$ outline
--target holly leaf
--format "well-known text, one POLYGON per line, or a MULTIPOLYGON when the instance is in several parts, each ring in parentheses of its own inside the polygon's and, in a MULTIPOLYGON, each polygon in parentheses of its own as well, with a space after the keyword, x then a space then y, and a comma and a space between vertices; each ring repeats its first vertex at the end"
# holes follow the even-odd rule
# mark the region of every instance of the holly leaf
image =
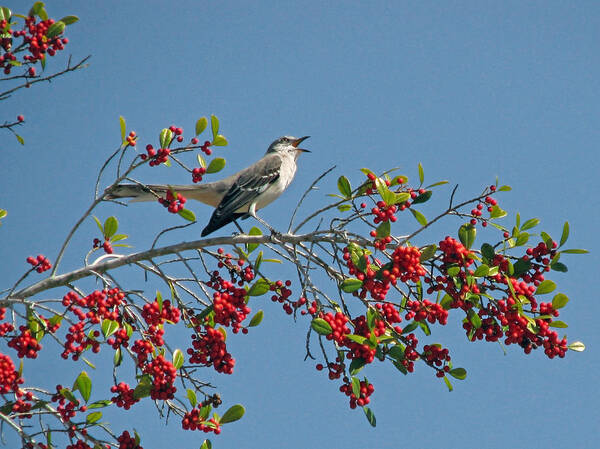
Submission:
POLYGON ((346 293, 351 293, 361 288, 363 284, 363 282, 358 279, 352 278, 348 278, 350 279, 346 279, 341 283, 340 288, 346 293))
POLYGON ((220 171, 224 168, 226 164, 226 160, 223 158, 218 157, 212 160, 206 169, 206 173, 209 174, 216 173, 220 171))
POLYGON ((207 121, 206 117, 202 117, 196 122, 195 129, 195 135, 197 136, 199 135, 206 129, 208 121, 207 121))
POLYGON ((328 335, 332 333, 332 329, 328 322, 321 318, 316 318, 311 322, 311 326, 314 331, 321 335, 328 335))
POLYGON ((248 326, 250 327, 254 327, 259 325, 262 321, 263 320, 264 312, 261 310, 259 310, 252 318, 248 326))
POLYGON ((242 418, 245 412, 244 406, 238 404, 229 408, 219 420, 220 424, 230 423, 238 420, 242 418))
POLYGON ((346 177, 344 176, 340 176, 337 183, 338 189, 343 196, 347 199, 351 197, 352 193, 352 189, 351 188, 350 183, 346 177))
POLYGON ((88 375, 85 371, 82 371, 76 379, 73 387, 73 391, 79 390, 85 402, 87 403, 90 397, 91 393, 92 386, 92 382, 88 375))

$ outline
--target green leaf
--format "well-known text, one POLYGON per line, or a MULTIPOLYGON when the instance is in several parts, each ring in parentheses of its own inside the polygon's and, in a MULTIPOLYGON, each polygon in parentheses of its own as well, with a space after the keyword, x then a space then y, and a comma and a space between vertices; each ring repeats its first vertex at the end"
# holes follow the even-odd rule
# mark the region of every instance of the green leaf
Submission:
POLYGON ((514 264, 513 268, 514 272, 510 275, 513 277, 518 277, 522 274, 529 270, 531 266, 531 262, 530 261, 526 261, 522 259, 520 259, 514 264))
POLYGON ((57 21, 49 27, 46 33, 46 37, 50 39, 51 39, 61 34, 64 30, 66 26, 66 24, 65 23, 61 21, 57 21))
POLYGON ((104 236, 107 240, 111 238, 116 232, 118 228, 118 220, 113 216, 107 218, 104 224, 104 236))
POLYGON ((521 232, 517 237, 516 241, 514 245, 515 246, 521 246, 527 243, 529 239, 530 236, 531 235, 525 232, 521 232))
POLYGON ((465 379, 467 375, 467 371, 463 368, 458 367, 460 368, 455 368, 449 371, 449 374, 453 377, 460 380, 464 380, 465 379))
POLYGON ((60 21, 66 24, 66 25, 70 25, 77 22, 79 19, 77 16, 69 15, 60 19, 60 21))
POLYGON ((400 193, 395 193, 393 198, 392 200, 394 204, 400 204, 405 202, 409 200, 410 198, 410 194, 406 192, 402 192, 400 193))
POLYGON ((511 191, 512 189, 511 187, 507 185, 504 185, 500 187, 496 190, 499 191, 511 191))
POLYGON ((352 191, 350 183, 346 176, 340 176, 338 179, 337 183, 338 189, 343 196, 348 199, 352 196, 352 191))
POLYGON ((211 128, 213 137, 213 141, 215 139, 218 134, 219 128, 219 122, 218 118, 214 115, 211 115, 211 128))
POLYGON ((352 341, 361 345, 368 344, 369 344, 368 340, 366 337, 359 335, 351 334, 349 334, 345 337, 352 341))
POLYGON ((23 137, 18 134, 15 134, 15 136, 18 141, 21 145, 24 145, 25 141, 24 141, 23 137))
POLYGON ((92 403, 87 406, 88 409, 104 408, 113 404, 113 402, 109 400, 100 400, 92 403))
POLYGON ((446 293, 440 302, 440 304, 445 310, 449 310, 451 305, 452 304, 454 300, 451 296, 446 293))
POLYGON ((496 205, 492 207, 492 211, 490 213, 490 218, 494 219, 497 218, 501 218, 507 215, 507 213, 497 205, 496 205))
POLYGON ((314 331, 321 335, 328 335, 332 333, 332 328, 329 324, 328 322, 321 318, 316 318, 311 322, 311 326, 314 331))
POLYGON ((216 173, 220 171, 225 167, 226 163, 225 159, 220 157, 212 160, 208 166, 205 173, 209 174, 216 173))
POLYGON ((451 391, 452 393, 453 389, 452 384, 451 383, 447 377, 448 376, 444 376, 443 378, 446 385, 450 393, 451 391))
POLYGON ((551 280, 544 280, 544 281, 540 283, 535 292, 536 295, 541 295, 549 293, 555 290, 556 288, 556 284, 551 280))
POLYGON ((177 212, 179 216, 180 216, 186 220, 192 222, 196 221, 196 218, 194 212, 188 209, 182 209, 177 212))
POLYGON ((552 304, 553 309, 557 310, 564 307, 568 302, 569 298, 565 295, 561 293, 558 293, 553 297, 552 304))
POLYGON ((159 141, 161 148, 168 148, 173 138, 173 132, 169 129, 167 128, 163 128, 165 129, 162 129, 159 135, 159 141))
POLYGON ((360 358, 354 358, 350 364, 349 371, 350 375, 354 375, 361 371, 364 366, 366 365, 366 361, 364 359, 360 358))
POLYGON ((340 205, 336 208, 341 212, 346 212, 352 209, 352 206, 348 204, 343 204, 341 205, 340 205))
POLYGON ((187 389, 187 397, 191 405, 191 407, 195 407, 197 403, 197 397, 195 391, 191 389, 187 389))
POLYGON ((270 289, 270 282, 264 278, 260 278, 252 285, 248 291, 248 295, 251 296, 259 296, 263 295, 269 291, 270 289))
POLYGON ((73 391, 79 390, 85 402, 87 403, 90 397, 91 393, 92 386, 92 382, 88 375, 85 371, 82 371, 76 379, 73 387, 73 391))
POLYGON ((484 277, 488 275, 489 273, 489 266, 485 264, 481 264, 475 271, 473 275, 475 277, 484 277))
POLYGON ((588 250, 582 249, 568 249, 566 250, 562 250, 561 253, 570 254, 588 254, 589 252, 588 250))
POLYGON ((430 185, 424 188, 429 189, 438 186, 448 184, 448 181, 446 180, 442 180, 444 181, 440 181, 430 185))
POLYGON ((389 221, 385 221, 381 223, 380 223, 378 227, 376 229, 376 238, 381 239, 389 236, 391 232, 391 226, 389 221))
POLYGON ((195 129, 195 135, 197 136, 199 135, 206 129, 208 121, 207 121, 206 117, 202 117, 196 122, 195 129))
POLYGON ((563 328, 567 328, 568 326, 567 324, 562 321, 558 320, 557 321, 553 321, 548 324, 550 326, 548 327, 563 328))
POLYGON ((180 349, 176 349, 173 353, 173 362, 172 362, 175 369, 179 369, 183 366, 184 362, 184 356, 181 350, 180 349))
POLYGON ((150 393, 152 386, 152 382, 149 375, 145 374, 141 378, 139 383, 135 388, 133 394, 134 399, 141 399, 150 395, 150 393))
POLYGON ((567 346, 568 348, 569 349, 578 352, 582 352, 585 350, 585 346, 583 342, 579 341, 575 341, 567 346))
POLYGON ((390 190, 385 183, 381 178, 375 178, 375 182, 378 192, 383 200, 387 205, 391 205, 396 203, 396 194, 390 190))
POLYGON ((481 247, 481 252, 484 257, 489 261, 492 262, 495 256, 495 252, 493 246, 487 243, 484 243, 481 247))
POLYGON ((480 316, 471 309, 469 309, 467 315, 470 322, 473 326, 475 329, 479 329, 481 327, 482 323, 480 316))
POLYGON ((102 224, 98 218, 94 216, 92 216, 96 223, 102 235, 104 235, 104 229, 102 224))
POLYGON ((86 422, 87 424, 91 424, 98 421, 102 416, 102 412, 96 411, 98 412, 93 412, 89 413, 86 417, 86 422))
POLYGON ((412 209, 409 209, 417 221, 417 222, 423 226, 426 226, 427 224, 427 220, 425 216, 419 211, 411 208, 412 209))
POLYGON ((367 325, 370 331, 374 331, 373 330, 375 326, 375 321, 377 317, 377 314, 373 308, 369 307, 367 310, 367 325))
POLYGON ((568 271, 568 267, 564 264, 560 262, 556 262, 556 263, 551 264, 551 269, 555 271, 563 272, 567 272, 568 271))
POLYGON ((224 414, 219 421, 221 425, 222 424, 233 422, 238 420, 242 418, 245 412, 244 406, 238 404, 229 408, 224 414))
POLYGON ((432 244, 423 248, 422 252, 421 250, 420 262, 423 262, 432 258, 435 254, 437 250, 437 246, 436 244, 432 244))
POLYGON ((259 310, 252 318, 248 326, 249 327, 253 327, 257 326, 261 323, 263 319, 264 313, 262 310, 259 310))
POLYGON ((264 252, 260 251, 253 265, 255 271, 258 271, 262 263, 263 259, 263 253, 264 252))
POLYGON ((346 279, 341 283, 340 288, 346 293, 351 293, 358 290, 362 287, 363 283, 364 282, 354 278, 349 278, 347 279, 346 279))
POLYGON ((429 190, 421 194, 416 197, 412 202, 413 206, 415 204, 423 203, 429 200, 432 196, 433 192, 429 190))
POLYGON ((465 223, 459 228, 458 235, 461 242, 467 249, 470 249, 474 242, 476 237, 476 228, 469 223, 465 223))
MULTIPOLYGON (((254 243, 249 243, 244 246, 246 246, 246 250, 248 254, 252 253, 259 245, 260 244, 254 243)), ((262 235, 262 231, 257 227, 252 227, 248 233, 248 235, 258 236, 262 235)))
POLYGON ((420 184, 422 185, 424 181, 424 171, 421 163, 418 164, 418 169, 420 184))
POLYGON ((450 276, 456 276, 458 275, 460 271, 460 267, 456 266, 452 266, 447 269, 447 274, 450 276))
POLYGON ((120 347, 115 350, 115 353, 113 357, 113 363, 115 367, 121 366, 120 365, 121 363, 123 358, 121 349, 120 347))
POLYGON ((34 16, 39 14, 42 9, 44 9, 44 3, 40 1, 38 1, 33 4, 28 14, 28 16, 34 16))
POLYGON ((570 223, 566 222, 564 224, 562 233, 559 246, 562 246, 567 240, 569 236, 570 229, 569 224, 570 223))
POLYGON ((119 117, 119 125, 121 128, 121 142, 125 142, 125 135, 127 131, 127 128, 125 124, 125 120, 121 114, 119 117))
POLYGON ((376 427, 376 418, 374 414, 370 408, 366 406, 363 406, 363 410, 367 419, 369 423, 372 427, 376 427))
POLYGON ((357 399, 361 396, 360 389, 360 381, 358 378, 354 377, 351 378, 352 387, 352 391, 355 396, 357 399))
POLYGON ((548 248, 552 248, 552 244, 553 240, 550 235, 545 232, 541 231, 540 235, 542 239, 546 244, 548 248))
POLYGON ((119 324, 117 321, 109 320, 106 319, 102 321, 101 328, 103 334, 105 338, 107 338, 114 334, 119 328, 119 324))
POLYGON ((228 144, 228 142, 226 138, 222 135, 219 135, 215 136, 212 142, 212 145, 215 146, 227 146, 228 144))
POLYGON ((414 321, 412 322, 403 328, 402 334, 407 334, 411 332, 417 328, 418 326, 418 322, 414 321))
POLYGON ((540 220, 537 218, 534 218, 527 220, 523 225, 521 229, 523 231, 530 229, 536 226, 540 223, 540 220))
POLYGON ((59 392, 60 394, 72 403, 74 404, 78 404, 79 402, 71 391, 67 388, 62 388, 59 392))
POLYGON ((212 449, 212 443, 209 441, 211 440, 205 439, 200 448, 201 449, 212 449))
POLYGON ((0 20, 5 20, 8 22, 12 14, 10 9, 6 7, 1 7, 0 10, 0 20))

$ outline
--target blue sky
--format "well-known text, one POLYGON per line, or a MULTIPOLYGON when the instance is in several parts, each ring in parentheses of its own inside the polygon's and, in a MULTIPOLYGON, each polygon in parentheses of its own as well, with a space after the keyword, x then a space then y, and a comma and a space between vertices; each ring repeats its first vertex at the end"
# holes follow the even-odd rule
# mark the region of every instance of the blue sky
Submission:
MULTIPOLYGON (((597 2, 193 2, 46 2, 50 16, 78 15, 81 21, 68 28, 68 51, 75 60, 91 54, 90 68, 18 94, 3 103, 2 121, 22 113, 28 121, 19 131, 27 143, 23 148, 7 132, 0 135, 4 159, 0 171, 0 207, 10 212, 0 229, 0 265, 6 285, 23 273, 26 256, 43 253, 53 259, 65 234, 91 201, 98 168, 119 143, 118 117, 122 114, 144 142, 156 141, 159 129, 174 123, 190 132, 198 117, 216 113, 230 145, 218 151, 228 160, 227 175, 258 159, 272 140, 282 134, 311 135, 305 146, 314 152, 302 157, 298 177, 277 204, 261 213, 271 224, 283 226, 296 201, 314 178, 334 164, 338 170, 307 203, 310 208, 323 205, 341 173, 358 183, 362 166, 378 171, 395 165, 415 180, 417 163, 423 163, 427 180, 449 179, 465 198, 499 178, 514 190, 498 198, 510 215, 504 223, 511 226, 517 210, 525 218, 540 217, 543 229, 557 237, 565 220, 571 223, 570 247, 589 249, 590 255, 568 257, 569 273, 552 277, 572 300, 560 316, 569 324, 568 339, 585 341, 588 349, 583 354, 568 353, 564 360, 547 360, 541 353, 525 356, 513 347, 506 356, 497 345, 466 342, 459 323, 439 330, 437 336, 470 373, 451 393, 423 366, 407 378, 388 366, 373 366, 366 375, 377 387, 371 403, 379 424, 372 430, 360 411, 350 411, 337 385, 315 371, 313 362, 303 362, 306 320, 295 324, 269 301, 253 305, 267 313, 263 324, 245 337, 232 338, 230 344, 238 361, 234 376, 212 377, 227 404, 244 403, 248 411, 242 422, 225 426, 222 434, 212 439, 216 447, 357 448, 435 447, 490 448, 519 447, 594 448, 598 421, 598 318, 600 309, 596 287, 600 249, 597 236, 600 185, 598 160, 600 97, 600 8, 597 2)), ((142 432, 144 448, 199 447, 204 435, 180 431, 176 421, 164 426, 150 406, 117 417, 142 432)), ((146 248, 159 230, 182 222, 149 203, 125 209, 107 205, 102 214, 116 214, 136 250, 146 248)), ((82 261, 77 245, 88 247, 96 228, 89 222, 77 237, 62 269, 75 269, 82 261)), ((178 170, 162 168, 145 170, 138 176, 145 182, 187 183, 178 170)), ((25 377, 33 380, 63 367, 48 356, 38 365, 27 361, 25 377)), ((196 240, 211 211, 207 206, 192 205, 200 222, 172 239, 196 240)), ((436 192, 437 201, 422 211, 431 214, 445 206, 451 186, 436 192)), ((435 229, 432 240, 455 234, 459 222, 451 220, 435 229)), ((4 1, 13 11, 24 11, 23 1, 4 1)), ((57 57, 48 68, 59 68, 64 57, 57 57)), ((73 373, 83 368, 71 362, 73 373)))

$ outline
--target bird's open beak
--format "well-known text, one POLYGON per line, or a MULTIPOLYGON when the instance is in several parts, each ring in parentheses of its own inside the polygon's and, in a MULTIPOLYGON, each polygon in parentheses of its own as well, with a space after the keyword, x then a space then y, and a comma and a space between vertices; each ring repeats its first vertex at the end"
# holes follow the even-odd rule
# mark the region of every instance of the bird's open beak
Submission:
POLYGON ((298 147, 299 144, 310 137, 311 136, 304 136, 293 141, 292 144, 297 150, 298 151, 306 152, 310 152, 310 151, 305 149, 299 148, 298 147))

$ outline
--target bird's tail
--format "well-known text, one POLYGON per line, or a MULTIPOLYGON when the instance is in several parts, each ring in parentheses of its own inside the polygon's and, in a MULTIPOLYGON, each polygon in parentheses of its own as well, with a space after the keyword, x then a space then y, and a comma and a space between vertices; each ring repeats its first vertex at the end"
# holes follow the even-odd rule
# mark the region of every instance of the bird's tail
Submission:
POLYGON ((111 190, 107 192, 105 198, 110 200, 131 198, 130 202, 136 202, 155 201, 159 198, 166 198, 166 192, 170 190, 181 194, 187 198, 191 198, 211 205, 220 199, 218 198, 213 199, 210 189, 207 188, 207 185, 152 185, 130 184, 121 184, 116 186, 111 190))

